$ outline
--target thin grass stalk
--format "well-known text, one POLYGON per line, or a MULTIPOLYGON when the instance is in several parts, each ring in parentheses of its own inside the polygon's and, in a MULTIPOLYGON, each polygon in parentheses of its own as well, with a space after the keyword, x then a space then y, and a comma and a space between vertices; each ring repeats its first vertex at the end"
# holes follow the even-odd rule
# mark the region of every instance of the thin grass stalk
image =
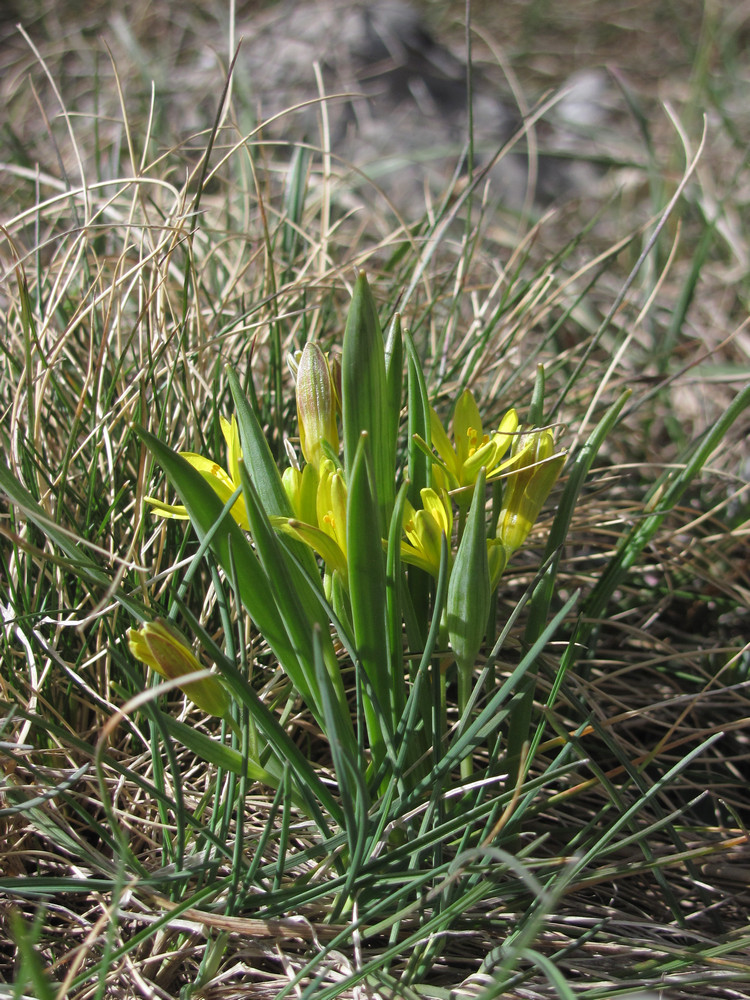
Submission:
MULTIPOLYGON (((629 389, 608 410, 571 463, 567 482, 558 505, 558 510, 547 540, 543 560, 549 563, 543 576, 536 586, 529 602, 529 612, 523 639, 525 647, 531 646, 538 638, 546 624, 555 587, 560 557, 583 483, 599 450, 616 423, 624 405, 630 395, 629 389)), ((514 697, 514 707, 510 715, 507 739, 508 768, 507 789, 516 788, 524 744, 530 739, 534 696, 537 684, 538 668, 525 674, 514 697)), ((535 737, 527 759, 531 761, 541 730, 535 737)), ((563 660, 560 675, 564 675, 569 663, 563 660)))
POLYGON ((678 471, 665 473, 650 490, 645 502, 646 514, 620 543, 610 562, 589 595, 582 610, 588 622, 579 624, 575 638, 582 648, 589 648, 589 656, 593 651, 591 639, 614 592, 621 584, 672 509, 677 505, 688 487, 698 475, 711 455, 720 445, 729 430, 739 416, 750 404, 750 386, 738 394, 725 412, 697 445, 691 446, 684 461, 684 467, 678 471))

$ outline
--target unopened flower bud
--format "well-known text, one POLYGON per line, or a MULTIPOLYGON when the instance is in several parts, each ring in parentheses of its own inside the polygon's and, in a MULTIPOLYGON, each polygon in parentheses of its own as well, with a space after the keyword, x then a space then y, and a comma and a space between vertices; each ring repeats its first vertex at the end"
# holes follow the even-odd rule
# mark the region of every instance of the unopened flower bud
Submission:
POLYGON ((326 440, 334 452, 338 452, 339 442, 336 408, 336 393, 329 365, 325 355, 317 343, 307 342, 299 359, 296 376, 296 389, 297 411, 301 449, 306 461, 318 468, 325 455, 322 444, 326 440))
MULTIPOLYGON (((158 619, 142 626, 139 630, 128 629, 128 642, 131 654, 166 679, 172 680, 204 669, 179 631, 163 620, 158 619)), ((180 685, 187 696, 200 709, 210 715, 223 717, 229 709, 229 695, 218 677, 207 677, 180 685)))

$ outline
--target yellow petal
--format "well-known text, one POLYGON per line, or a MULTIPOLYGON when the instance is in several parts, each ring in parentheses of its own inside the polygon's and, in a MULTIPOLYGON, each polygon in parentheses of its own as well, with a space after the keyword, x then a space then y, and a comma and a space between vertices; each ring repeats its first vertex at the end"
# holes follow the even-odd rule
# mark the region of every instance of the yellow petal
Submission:
POLYGON ((144 499, 152 508, 154 514, 161 517, 179 519, 190 519, 186 509, 183 505, 170 505, 152 497, 145 497, 144 499))
POLYGON ((430 411, 430 425, 432 445, 445 466, 450 476, 457 480, 459 470, 456 452, 451 444, 447 434, 435 410, 431 406, 430 411))
MULTIPOLYGON (((203 477, 210 485, 223 504, 227 503, 239 485, 239 480, 233 480, 223 468, 211 460, 201 455, 193 453, 180 453, 203 477)), ((231 515, 238 525, 245 530, 249 530, 249 523, 244 498, 241 494, 231 508, 231 515)))
MULTIPOLYGON (((483 431, 481 417, 474 397, 470 390, 465 389, 456 404, 453 417, 453 431, 458 464, 460 470, 470 457, 483 443, 483 431)), ((480 463, 477 467, 477 474, 479 469, 485 463, 480 463)))

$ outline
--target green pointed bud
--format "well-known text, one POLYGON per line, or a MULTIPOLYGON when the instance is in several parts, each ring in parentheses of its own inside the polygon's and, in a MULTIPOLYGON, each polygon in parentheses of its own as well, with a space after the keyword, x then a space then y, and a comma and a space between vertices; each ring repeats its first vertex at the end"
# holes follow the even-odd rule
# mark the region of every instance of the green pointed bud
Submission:
POLYGON ((511 457, 519 456, 519 463, 505 479, 502 508, 499 516, 496 536, 503 544, 510 554, 524 543, 565 463, 567 455, 564 451, 556 451, 554 437, 549 430, 535 430, 518 436, 513 448, 511 457))
POLYGON ((325 456, 321 442, 326 441, 334 452, 338 451, 339 439, 336 415, 337 398, 329 364, 325 355, 317 343, 311 341, 306 344, 299 359, 296 376, 296 399, 301 451, 306 461, 317 468, 325 456))
MULTIPOLYGON (((128 629, 128 644, 132 655, 166 679, 173 680, 204 669, 181 634, 175 627, 160 619, 144 625, 139 630, 128 629)), ((180 685, 188 698, 202 711, 210 715, 222 717, 227 713, 230 703, 229 696, 219 677, 207 677, 180 685)))

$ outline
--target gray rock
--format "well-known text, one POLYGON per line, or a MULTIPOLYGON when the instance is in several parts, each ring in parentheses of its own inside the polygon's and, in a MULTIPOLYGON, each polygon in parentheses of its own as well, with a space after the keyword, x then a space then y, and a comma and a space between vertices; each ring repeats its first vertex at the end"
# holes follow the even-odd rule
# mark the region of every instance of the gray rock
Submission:
MULTIPOLYGON (((356 185, 357 171, 382 188, 400 209, 417 215, 427 195, 441 198, 453 177, 460 177, 468 143, 467 68, 460 53, 435 39, 420 14, 405 2, 351 3, 327 0, 323 2, 284 3, 242 25, 241 78, 248 80, 252 99, 261 119, 269 121, 262 135, 280 141, 306 141, 317 147, 328 141, 339 171, 352 165, 351 182, 356 185), (322 128, 321 105, 324 96, 328 123, 327 141, 322 128)), ((570 160, 571 133, 594 129, 602 119, 601 97, 607 82, 602 73, 580 73, 549 118, 547 133, 566 160, 545 156, 538 162, 536 199, 544 202, 591 183, 593 172, 570 160)), ((499 96, 498 82, 483 69, 473 70, 473 125, 477 168, 488 165, 522 124, 517 111, 499 96)), ((512 208, 520 208, 526 194, 527 162, 521 146, 501 157, 489 172, 492 196, 512 208)))

